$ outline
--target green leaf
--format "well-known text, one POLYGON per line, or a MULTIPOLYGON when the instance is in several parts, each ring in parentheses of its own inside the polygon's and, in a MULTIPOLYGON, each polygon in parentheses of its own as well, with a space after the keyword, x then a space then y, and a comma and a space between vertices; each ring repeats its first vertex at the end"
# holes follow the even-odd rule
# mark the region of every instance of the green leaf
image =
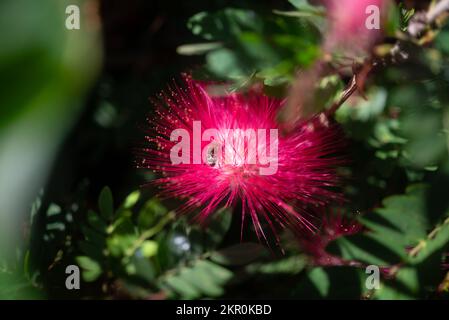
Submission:
POLYGON ((120 216, 114 223, 110 229, 114 234, 124 234, 122 235, 131 234, 136 235, 137 233, 137 229, 134 224, 130 216, 120 216))
POLYGON ((207 40, 213 40, 217 41, 228 40, 241 34, 242 32, 251 30, 261 32, 262 30, 262 22, 259 16, 252 10, 247 10, 231 8, 224 8, 226 9, 213 13, 201 12, 190 18, 187 25, 193 34, 200 36, 207 40))
MULTIPOLYGON (((191 245, 191 251, 197 254, 201 254, 202 252, 216 249, 221 244, 231 225, 232 213, 231 209, 227 208, 222 208, 215 212, 202 226, 192 226, 187 228, 187 236, 191 245)), ((183 233, 182 223, 176 227, 179 228, 178 232, 183 233)), ((182 221, 178 219, 178 223, 182 221)))
POLYGON ((91 210, 89 210, 87 214, 87 219, 90 226, 97 231, 105 234, 107 230, 107 225, 104 221, 104 220, 99 217, 98 213, 95 212, 91 210))
POLYGON ((83 269, 82 276, 85 282, 92 282, 96 280, 101 275, 102 271, 101 265, 96 261, 86 256, 77 256, 76 260, 79 266, 83 269))
POLYGON ((324 268, 320 267, 316 267, 306 272, 296 286, 292 294, 292 298, 307 299, 358 299, 362 296, 366 275, 362 269, 351 267, 341 266, 343 267, 330 267, 324 268))
POLYGON ((256 243, 242 243, 217 251, 213 252, 211 255, 211 260, 217 263, 228 266, 238 266, 247 264, 253 261, 262 256, 262 254, 266 252, 265 248, 261 245, 256 243))
POLYGON ((310 4, 309 4, 308 0, 287 0, 299 11, 300 11, 312 13, 318 15, 324 15, 325 13, 325 8, 322 6, 314 6, 310 4))
POLYGON ((135 255, 134 256, 130 258, 129 264, 132 264, 133 268, 133 275, 142 279, 152 284, 154 283, 156 272, 154 265, 150 260, 144 257, 139 257, 135 255))
POLYGON ((137 240, 139 238, 135 235, 131 234, 115 234, 107 239, 107 247, 111 255, 115 257, 121 257, 125 255, 128 249, 132 247, 137 240))
MULTIPOLYGON (((410 165, 418 169, 422 169, 428 166, 440 165, 447 157, 447 134, 445 134, 445 125, 448 121, 444 121, 447 102, 446 90, 442 84, 439 84, 443 78, 443 76, 435 74, 428 65, 423 65, 419 73, 415 72, 418 82, 404 82, 390 90, 389 105, 393 105, 397 108, 401 110, 398 119, 400 125, 399 130, 400 135, 407 140, 404 150, 404 156, 410 165), (429 81, 424 79, 434 78, 438 81, 429 81)), ((408 68, 414 68, 408 64, 406 70, 400 70, 403 72, 408 72, 408 68)), ((400 81, 400 78, 393 81, 400 81)))
POLYGON ((306 0, 288 0, 296 9, 295 11, 282 11, 274 10, 274 13, 290 17, 295 17, 303 20, 308 22, 313 25, 322 32, 325 32, 326 28, 326 12, 325 7, 321 6, 316 6, 312 5, 306 0))
POLYGON ((388 246, 394 246, 395 249, 402 248, 397 252, 404 253, 403 248, 416 244, 420 240, 425 238, 430 227, 426 213, 425 198, 428 187, 421 184, 408 187, 405 194, 388 197, 383 202, 383 207, 376 210, 373 215, 368 215, 361 219, 364 224, 372 230, 373 237, 388 246), (395 241, 394 245, 391 241, 395 241))
POLYGON ((364 122, 374 119, 381 115, 385 108, 387 100, 387 91, 380 87, 372 87, 367 94, 367 100, 360 99, 358 104, 355 106, 348 103, 343 104, 337 111, 336 116, 339 122, 343 122, 348 121, 348 118, 359 121, 364 122))
POLYGON ((169 277, 163 282, 170 288, 184 299, 194 299, 200 296, 200 292, 193 286, 187 281, 183 278, 175 276, 171 277, 169 277))
POLYGON ((194 299, 202 296, 211 297, 219 297, 224 293, 223 286, 232 278, 232 272, 207 260, 198 259, 194 261, 188 266, 181 267, 176 273, 167 275, 162 279, 162 287, 167 286, 175 293, 183 299, 194 299))
POLYGON ((149 258, 156 255, 158 250, 158 243, 155 241, 149 240, 147 240, 143 242, 140 248, 140 251, 144 257, 149 258))
POLYGON ((211 42, 207 43, 202 43, 190 44, 182 45, 177 48, 177 53, 183 55, 201 55, 206 53, 210 51, 218 49, 222 47, 222 44, 219 42, 211 42))
POLYGON ((141 195, 140 191, 134 191, 126 197, 125 202, 124 200, 123 208, 127 209, 131 209, 139 200, 141 195))
POLYGON ((433 296, 438 286, 444 277, 445 272, 441 268, 441 263, 445 254, 449 248, 449 217, 444 223, 433 230, 430 237, 420 242, 413 250, 419 249, 415 255, 408 259, 408 264, 400 266, 392 280, 386 280, 382 281, 380 290, 376 290, 374 294, 374 298, 379 299, 425 299, 433 296))
POLYGON ((407 255, 406 248, 415 245, 421 240, 426 238, 427 232, 431 227, 427 218, 426 209, 425 198, 427 186, 423 185, 413 185, 408 187, 404 195, 398 195, 387 198, 383 201, 383 208, 377 209, 374 214, 365 216, 362 221, 371 231, 368 235, 402 257, 406 259, 407 255))
POLYGON ((385 266, 400 261, 401 259, 400 255, 384 246, 377 241, 363 234, 350 236, 339 238, 333 242, 328 246, 327 251, 348 260, 356 260, 362 262, 381 266, 385 266))
POLYGON ((225 283, 231 279, 233 275, 231 271, 213 263, 209 261, 205 260, 198 260, 194 267, 199 269, 197 270, 201 270, 206 273, 212 275, 216 282, 220 284, 224 284, 225 283))
POLYGON ((219 245, 228 231, 231 225, 232 215, 232 210, 228 208, 222 208, 217 211, 210 219, 211 219, 208 224, 206 228, 206 232, 205 237, 209 248, 213 248, 219 245))
POLYGON ((206 273, 200 270, 193 268, 189 268, 181 270, 179 276, 195 288, 202 294, 209 297, 217 297, 223 294, 224 292, 223 288, 218 284, 215 281, 211 274, 206 273))
POLYGON ((261 263, 254 263, 246 267, 246 269, 249 273, 254 274, 289 274, 294 275, 300 273, 306 267, 307 263, 307 258, 304 256, 299 256, 296 255, 273 261, 261 263))
POLYGON ((319 293, 321 297, 326 297, 328 294, 330 285, 329 278, 325 271, 321 268, 315 268, 310 272, 308 273, 307 277, 315 287, 319 293))
POLYGON ((151 228, 155 224, 157 220, 164 216, 168 211, 161 203, 158 198, 154 197, 145 203, 145 204, 142 208, 139 213, 138 220, 138 225, 140 230, 145 230, 151 228))
POLYGON ((386 198, 383 202, 383 207, 376 210, 362 217, 361 221, 369 230, 363 234, 338 239, 329 247, 329 251, 335 254, 339 254, 344 258, 350 260, 357 260, 371 264, 384 265, 392 265, 402 261, 407 261, 409 257, 407 249, 416 245, 427 237, 427 233, 431 227, 428 218, 426 208, 426 192, 428 188, 424 185, 413 185, 406 189, 406 194, 393 196, 386 198))
POLYGON ((409 260, 410 263, 415 264, 422 263, 426 259, 438 252, 441 254, 446 250, 449 250, 449 217, 444 223, 433 230, 434 235, 416 244, 422 247, 415 256, 412 256, 409 260))
POLYGON ((231 50, 226 48, 222 48, 214 51, 208 54, 206 58, 208 69, 215 75, 222 78, 237 79, 245 76, 252 73, 251 67, 246 67, 239 64, 239 58, 235 52, 231 50))
POLYGON ((405 300, 416 299, 418 293, 420 289, 419 279, 416 268, 404 267, 398 273, 395 278, 391 281, 386 281, 382 282, 379 289, 375 290, 373 298, 383 300, 405 300))
POLYGON ((43 290, 36 288, 30 280, 20 273, 15 271, 11 272, 2 270, 0 270, 0 300, 22 300, 27 299, 35 300, 44 299, 45 297, 43 290))
POLYGON ((49 217, 57 215, 61 213, 61 207, 53 203, 48 207, 47 212, 47 216, 49 217))
POLYGON ((104 219, 108 220, 108 221, 112 219, 114 211, 114 209, 113 198, 111 190, 109 187, 104 187, 101 192, 99 197, 98 204, 100 212, 104 219))

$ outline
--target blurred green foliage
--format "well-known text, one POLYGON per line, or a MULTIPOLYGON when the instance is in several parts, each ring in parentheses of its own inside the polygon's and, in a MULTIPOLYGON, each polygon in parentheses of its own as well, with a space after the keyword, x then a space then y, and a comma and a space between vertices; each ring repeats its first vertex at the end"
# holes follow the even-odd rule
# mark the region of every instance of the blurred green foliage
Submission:
MULTIPOLYGON (((182 54, 206 54, 206 66, 204 71, 212 77, 223 80, 233 80, 239 90, 244 85, 252 85, 250 78, 260 79, 268 87, 286 86, 292 79, 296 70, 310 66, 319 55, 321 35, 318 28, 310 18, 298 19, 295 15, 291 16, 283 12, 264 14, 248 9, 227 8, 213 13, 201 12, 190 18, 187 24, 192 33, 210 42, 204 43, 184 45, 177 49, 182 54)), ((319 18, 323 15, 322 10, 308 5, 305 10, 312 16, 319 18)))
POLYGON ((174 74, 199 63, 193 71, 195 77, 226 81, 226 91, 243 91, 260 84, 267 94, 285 97, 297 74, 312 70, 323 58, 328 67, 312 86, 314 111, 321 111, 336 101, 350 79, 354 67, 366 61, 353 61, 343 67, 340 54, 325 56, 321 46, 328 30, 325 8, 315 1, 295 0, 263 4, 244 1, 223 4, 220 0, 192 5, 161 1, 154 4, 122 5, 101 2, 105 56, 104 70, 91 92, 88 103, 83 101, 100 65, 99 29, 85 25, 80 32, 69 32, 63 27, 65 2, 10 0, 0 2, 0 29, 15 31, 2 33, 0 53, 0 188, 0 253, 0 298, 102 298, 161 299, 236 298, 415 299, 447 297, 447 286, 443 287, 449 249, 449 90, 449 26, 428 31, 432 40, 424 45, 404 35, 417 10, 398 0, 389 13, 385 40, 375 48, 378 64, 365 80, 363 87, 340 107, 335 116, 348 138, 349 165, 341 169, 347 202, 340 210, 350 217, 356 216, 365 229, 361 233, 336 239, 324 249, 347 262, 344 266, 316 266, 292 235, 286 232, 281 235, 283 254, 276 248, 267 248, 251 235, 240 242, 240 226, 230 209, 220 209, 206 226, 193 225, 188 217, 178 217, 174 212, 179 202, 160 200, 151 187, 136 190, 139 184, 154 178, 152 174, 136 172, 128 155, 141 133, 135 128, 148 108, 145 100, 174 74), (82 275, 81 290, 65 289, 65 267, 72 264, 79 265, 82 275), (380 290, 367 290, 365 266, 371 264, 383 267, 380 290), (390 61, 378 52, 391 48, 398 40, 407 58, 390 61), (78 115, 84 105, 85 111, 77 124, 78 115), (22 223, 25 231, 18 232, 22 223))
POLYGON ((65 8, 69 3, 81 5, 83 1, 53 1, 5 0, 0 3, 0 27, 3 31, 0 36, 0 177, 0 259, 5 273, 1 278, 15 277, 15 254, 17 250, 22 250, 21 227, 33 199, 44 184, 57 151, 66 134, 77 118, 81 109, 84 96, 98 70, 101 58, 98 30, 95 26, 83 22, 83 29, 78 32, 69 32, 65 27, 65 8))

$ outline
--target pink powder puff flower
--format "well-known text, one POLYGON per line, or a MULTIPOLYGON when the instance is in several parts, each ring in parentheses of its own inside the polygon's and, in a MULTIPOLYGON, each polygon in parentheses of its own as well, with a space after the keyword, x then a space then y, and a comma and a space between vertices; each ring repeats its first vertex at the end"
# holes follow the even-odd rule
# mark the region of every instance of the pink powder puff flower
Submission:
POLYGON ((189 76, 184 76, 185 88, 176 86, 160 94, 154 103, 156 108, 154 117, 148 120, 150 128, 146 137, 150 147, 142 149, 139 155, 138 166, 161 173, 162 177, 152 182, 161 188, 161 194, 166 197, 186 199, 177 212, 181 214, 192 213, 197 208, 201 208, 196 217, 202 223, 221 206, 230 207, 241 203, 242 229, 246 218, 252 220, 258 238, 267 240, 262 225, 266 224, 276 237, 277 227, 287 227, 296 232, 314 229, 313 224, 307 219, 309 207, 323 206, 336 200, 341 201, 341 195, 336 189, 339 181, 335 168, 345 162, 340 152, 345 143, 341 130, 322 115, 297 125, 293 131, 283 135, 275 117, 283 104, 282 100, 268 97, 253 90, 244 94, 233 93, 222 96, 213 96, 208 93, 209 85, 195 81, 189 76), (214 132, 213 136, 207 135, 209 128, 214 132), (252 139, 244 133, 253 132, 252 139))

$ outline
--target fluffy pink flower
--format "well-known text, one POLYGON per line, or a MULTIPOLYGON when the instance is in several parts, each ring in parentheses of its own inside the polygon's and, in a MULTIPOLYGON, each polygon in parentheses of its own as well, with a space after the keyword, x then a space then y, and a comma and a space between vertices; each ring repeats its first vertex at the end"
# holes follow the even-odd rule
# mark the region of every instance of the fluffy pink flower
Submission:
POLYGON ((328 14, 330 22, 330 30, 326 39, 325 48, 330 51, 336 49, 342 49, 350 54, 358 54, 369 49, 379 37, 381 34, 382 21, 386 13, 388 0, 327 0, 326 4, 328 8, 328 14), (379 22, 376 26, 373 14, 377 7, 379 22))
POLYGON ((243 94, 231 94, 221 97, 209 95, 207 84, 197 82, 186 76, 184 88, 174 87, 166 92, 161 93, 156 102, 156 117, 149 119, 150 129, 146 138, 151 146, 142 150, 138 166, 162 173, 163 177, 154 181, 162 190, 162 195, 186 199, 179 213, 191 213, 197 208, 201 208, 197 217, 201 223, 223 205, 227 207, 241 203, 242 222, 249 218, 254 225, 258 237, 267 239, 262 227, 265 223, 275 234, 278 227, 288 227, 296 231, 313 228, 313 224, 308 220, 308 207, 324 205, 341 198, 335 188, 339 182, 334 169, 343 162, 340 152, 344 141, 340 129, 321 116, 300 124, 292 132, 283 135, 276 120, 276 115, 283 101, 254 92, 243 94), (186 141, 191 147, 195 142, 195 124, 201 123, 201 136, 209 129, 216 130, 216 134, 196 145, 202 149, 201 163, 195 163, 195 157, 199 158, 198 150, 176 149, 175 157, 183 156, 184 163, 173 164, 173 148, 186 141), (252 131, 256 133, 263 132, 262 136, 257 135, 257 148, 252 147, 251 140, 242 133, 252 131), (179 140, 179 136, 173 139, 173 132, 189 133, 188 141, 179 140), (271 132, 278 132, 277 154, 272 154, 276 143, 269 137, 271 132), (267 141, 265 145, 261 143, 263 135, 267 141), (230 148, 228 143, 230 138, 233 142, 230 148), (261 170, 266 169, 265 175, 261 170))

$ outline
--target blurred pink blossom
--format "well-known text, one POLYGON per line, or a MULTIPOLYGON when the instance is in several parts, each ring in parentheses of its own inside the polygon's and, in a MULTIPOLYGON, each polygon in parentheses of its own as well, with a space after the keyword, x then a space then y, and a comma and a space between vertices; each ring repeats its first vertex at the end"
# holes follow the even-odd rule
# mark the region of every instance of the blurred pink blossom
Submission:
POLYGON ((326 5, 328 9, 328 16, 330 23, 329 25, 330 29, 325 41, 325 49, 330 52, 336 50, 342 50, 349 55, 357 55, 365 52, 378 40, 382 33, 383 17, 384 19, 387 10, 388 0, 326 0, 326 5))

